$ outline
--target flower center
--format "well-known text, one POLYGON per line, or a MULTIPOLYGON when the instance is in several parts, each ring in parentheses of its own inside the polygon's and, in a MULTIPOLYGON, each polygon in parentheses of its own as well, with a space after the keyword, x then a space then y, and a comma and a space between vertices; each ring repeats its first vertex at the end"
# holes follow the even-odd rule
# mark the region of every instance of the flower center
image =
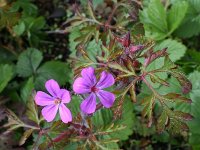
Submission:
POLYGON ((59 99, 54 99, 54 102, 56 105, 61 103, 61 100, 59 99))
POLYGON ((94 86, 91 88, 91 91, 95 93, 96 91, 97 93, 99 89, 94 86))

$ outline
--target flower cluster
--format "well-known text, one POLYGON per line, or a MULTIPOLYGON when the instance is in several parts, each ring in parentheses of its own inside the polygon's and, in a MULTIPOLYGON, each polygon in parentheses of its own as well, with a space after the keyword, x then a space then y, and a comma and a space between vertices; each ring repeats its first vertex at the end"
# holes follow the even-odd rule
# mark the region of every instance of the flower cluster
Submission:
MULTIPOLYGON (((115 81, 113 75, 104 71, 100 74, 100 77, 98 83, 95 74, 95 70, 93 67, 89 67, 87 68, 86 68, 81 71, 81 76, 83 77, 79 77, 74 81, 73 88, 74 92, 77 94, 84 94, 84 97, 86 97, 81 104, 80 108, 83 113, 87 114, 91 114, 95 112, 96 108, 96 100, 98 96, 98 98, 104 107, 109 108, 112 106, 115 100, 115 96, 113 93, 103 90, 104 89, 109 87, 113 85, 115 81)), ((41 106, 45 106, 42 110, 42 114, 44 118, 47 122, 51 122, 55 117, 59 109, 60 119, 65 123, 71 122, 72 120, 72 115, 70 111, 65 105, 65 104, 70 102, 71 100, 70 92, 69 91, 65 89, 61 89, 56 81, 52 79, 49 79, 45 84, 45 86, 49 94, 45 93, 46 92, 39 91, 36 93, 35 100, 36 104, 41 106)))

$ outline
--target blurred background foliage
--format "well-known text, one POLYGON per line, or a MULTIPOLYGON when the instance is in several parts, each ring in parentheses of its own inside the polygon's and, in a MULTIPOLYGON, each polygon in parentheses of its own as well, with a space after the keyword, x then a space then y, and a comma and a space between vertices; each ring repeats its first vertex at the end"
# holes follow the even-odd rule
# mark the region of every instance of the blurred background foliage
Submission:
MULTIPOLYGON (((93 37, 87 44, 86 48, 90 58, 93 59, 101 48, 101 44, 106 41, 103 37, 97 43, 95 39, 98 35, 96 27, 92 25, 88 28, 79 22, 74 22, 69 28, 67 20, 74 17, 75 11, 84 10, 80 12, 86 16, 87 0, 74 1, 68 0, 0 0, 0 103, 0 125, 4 124, 5 115, 3 112, 4 107, 11 109, 20 118, 27 121, 27 117, 23 116, 27 108, 29 98, 34 90, 44 90, 44 82, 52 78, 58 81, 61 86, 71 89, 70 85, 73 81, 73 73, 69 62, 69 58, 74 56, 81 41, 89 39, 93 37)), ((110 110, 102 110, 96 113, 92 118, 93 123, 96 129, 108 132, 115 132, 111 134, 101 136, 102 142, 109 138, 117 139, 107 143, 105 147, 99 147, 102 149, 143 149, 147 150, 156 149, 190 149, 199 150, 200 148, 200 78, 200 46, 199 42, 200 36, 200 0, 130 0, 126 1, 116 0, 93 0, 93 8, 99 20, 108 16, 112 11, 113 5, 124 2, 131 5, 124 10, 120 9, 111 20, 111 24, 124 27, 131 32, 133 36, 137 36, 141 35, 153 40, 155 43, 155 49, 159 50, 167 47, 170 59, 180 66, 181 70, 185 73, 193 85, 192 91, 186 96, 192 99, 192 104, 176 104, 175 109, 190 113, 194 116, 193 120, 188 122, 189 132, 182 132, 182 135, 173 135, 166 131, 160 134, 156 132, 155 125, 148 129, 140 114, 141 106, 136 104, 131 106, 129 98, 126 98, 121 121, 112 126, 111 119, 113 115, 110 110), (115 133, 123 127, 125 125, 126 129, 115 133)), ((31 149, 31 145, 37 140, 35 135, 28 139, 24 145, 18 147, 18 142, 23 134, 23 129, 18 129, 5 136, 1 133, 0 140, 0 149, 31 149)), ((181 93, 181 88, 177 81, 161 73, 158 75, 171 82, 170 88, 155 84, 154 86, 160 93, 165 94, 169 92, 174 92, 181 93)), ((149 94, 149 89, 143 84, 138 89, 138 93, 137 97, 139 101, 149 94)), ((73 114, 75 114, 80 102, 78 100, 69 105, 73 114)), ((158 59, 149 66, 150 70, 159 68, 162 60, 158 59)), ((65 149, 76 149, 76 143, 70 143, 65 149)), ((48 139, 45 137, 40 139, 39 144, 48 139)), ((0 132, 4 132, 1 128, 0 132)))

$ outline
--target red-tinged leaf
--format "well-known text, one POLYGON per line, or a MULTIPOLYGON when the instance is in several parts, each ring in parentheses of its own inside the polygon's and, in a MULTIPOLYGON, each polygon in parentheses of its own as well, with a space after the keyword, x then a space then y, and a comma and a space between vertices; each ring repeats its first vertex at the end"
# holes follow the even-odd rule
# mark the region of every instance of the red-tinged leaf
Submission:
POLYGON ((115 69, 129 74, 133 73, 131 72, 124 67, 117 63, 118 62, 112 62, 114 63, 109 63, 108 66, 109 67, 113 69, 115 69))
POLYGON ((164 70, 170 70, 178 68, 177 67, 170 59, 168 55, 166 55, 164 61, 164 65, 159 69, 164 70))
POLYGON ((182 112, 180 111, 174 111, 174 113, 175 117, 176 117, 183 120, 189 121, 193 119, 193 116, 191 114, 182 112))
POLYGON ((145 117, 147 116, 148 120, 150 124, 148 124, 148 128, 149 126, 150 128, 152 121, 153 110, 155 102, 155 97, 153 94, 152 96, 146 97, 142 102, 142 103, 144 106, 142 113, 142 116, 145 117))
POLYGON ((180 120, 176 118, 171 117, 170 120, 169 126, 169 130, 170 130, 172 134, 177 135, 175 134, 180 134, 184 131, 188 131, 189 129, 187 125, 188 124, 186 124, 180 120))
POLYGON ((127 56, 126 59, 121 58, 123 59, 122 60, 124 64, 129 71, 134 72, 135 75, 135 71, 132 64, 132 59, 131 58, 127 56))
POLYGON ((190 92, 192 88, 192 84, 191 83, 186 77, 183 73, 175 71, 171 71, 171 73, 179 82, 182 87, 182 93, 185 94, 189 93, 190 92))
POLYGON ((19 144, 20 146, 23 145, 30 136, 34 130, 33 129, 29 129, 25 131, 23 135, 20 139, 19 144))
POLYGON ((192 85, 190 81, 188 79, 182 86, 182 93, 185 94, 189 93, 191 91, 192 87, 192 85))
POLYGON ((125 47, 129 47, 131 42, 130 33, 129 31, 128 33, 123 36, 124 37, 119 37, 115 36, 115 38, 121 45, 125 47))
POLYGON ((139 51, 143 49, 145 47, 142 45, 130 45, 129 50, 130 52, 134 53, 139 51))
POLYGON ((150 76, 151 81, 154 83, 159 83, 165 86, 169 86, 169 83, 162 79, 158 76, 155 74, 149 74, 150 76))
POLYGON ((182 95, 175 93, 169 93, 163 96, 165 100, 167 100, 173 102, 182 101, 180 102, 191 103, 192 102, 191 99, 189 99, 185 97, 182 96, 182 95))
POLYGON ((169 118, 165 110, 163 110, 160 116, 157 121, 156 128, 159 133, 162 133, 165 129, 166 125, 167 126, 169 119, 169 118))
POLYGON ((167 48, 165 48, 163 49, 155 52, 154 53, 152 49, 149 50, 146 55, 147 55, 145 59, 144 66, 146 67, 152 62, 156 59, 162 57, 166 56, 167 54, 166 50, 167 52, 167 48))

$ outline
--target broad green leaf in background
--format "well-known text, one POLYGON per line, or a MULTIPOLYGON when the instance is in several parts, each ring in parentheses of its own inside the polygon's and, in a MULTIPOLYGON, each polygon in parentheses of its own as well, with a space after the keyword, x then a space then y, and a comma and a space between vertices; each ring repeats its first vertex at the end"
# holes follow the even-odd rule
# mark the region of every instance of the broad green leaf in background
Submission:
POLYGON ((168 10, 166 10, 160 0, 151 0, 149 3, 148 7, 143 9, 144 10, 140 12, 140 19, 141 21, 144 25, 145 31, 145 35, 150 38, 152 38, 157 41, 161 40, 168 36, 180 25, 183 20, 185 16, 187 11, 188 5, 185 1, 174 3, 173 3, 171 8, 168 10))
POLYGON ((172 33, 180 24, 184 18, 187 11, 188 5, 188 3, 184 1, 180 2, 174 3, 168 13, 167 20, 169 29, 169 33, 172 33))
POLYGON ((45 63, 37 70, 35 82, 35 88, 38 89, 44 89, 45 82, 49 79, 55 79, 61 85, 65 84, 66 82, 70 80, 70 78, 69 77, 72 72, 69 69, 69 65, 65 63, 57 61, 49 61, 45 63))
POLYGON ((140 19, 143 24, 144 24, 145 32, 146 36, 158 40, 162 39, 166 37, 166 33, 168 32, 167 19, 167 15, 163 5, 161 4, 160 0, 151 0, 149 4, 148 8, 142 9, 144 10, 140 12, 140 19))
POLYGON ((20 54, 18 59, 17 66, 17 72, 19 76, 23 77, 27 77, 32 75, 36 73, 36 70, 41 62, 43 57, 41 52, 38 50, 34 48, 28 48, 28 49, 20 54))
POLYGON ((8 82, 12 79, 13 73, 13 67, 11 65, 5 64, 0 64, 0 75, 1 73, 0 77, 1 75, 0 80, 0 92, 7 86, 8 82))
POLYGON ((189 5, 187 13, 185 18, 184 19, 184 20, 180 26, 175 32, 175 35, 179 37, 186 38, 188 38, 199 34, 200 32, 200 1, 198 0, 187 0, 189 5))

